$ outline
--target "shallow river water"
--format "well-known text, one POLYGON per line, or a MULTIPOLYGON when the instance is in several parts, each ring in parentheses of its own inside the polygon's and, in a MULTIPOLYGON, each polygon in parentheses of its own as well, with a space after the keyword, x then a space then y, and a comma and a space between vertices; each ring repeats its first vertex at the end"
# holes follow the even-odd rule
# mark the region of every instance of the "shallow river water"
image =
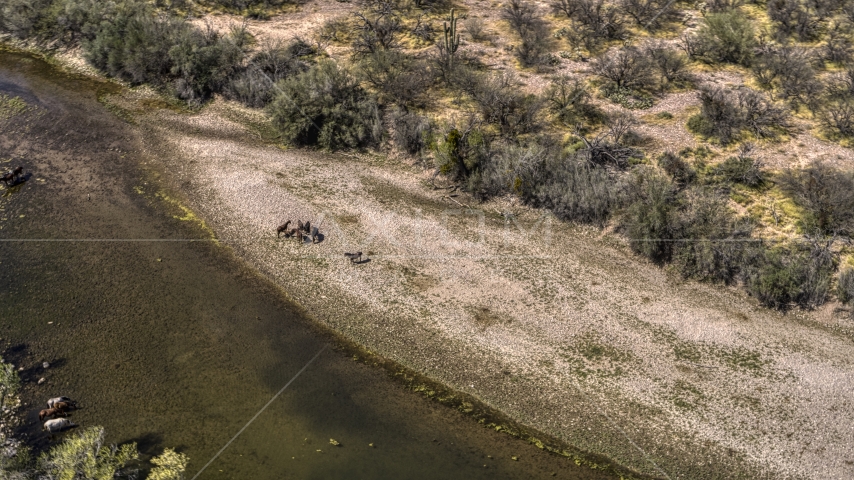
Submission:
POLYGON ((227 248, 213 243, 197 223, 186 221, 158 192, 139 152, 146 140, 131 123, 121 120, 96 101, 99 95, 117 90, 117 86, 63 74, 37 58, 0 51, 0 92, 26 100, 29 110, 0 121, 0 168, 20 164, 33 175, 24 185, 0 191, 0 347, 4 358, 24 368, 27 420, 22 432, 41 449, 53 442, 40 432, 36 412, 49 396, 70 395, 83 405, 72 417, 81 426, 104 425, 110 442, 136 441, 146 458, 172 446, 189 455, 188 478, 192 478, 222 447, 229 445, 198 478, 203 479, 361 478, 611 478, 508 436, 482 427, 470 418, 409 391, 383 371, 354 361, 270 284, 246 270, 227 248), (287 387, 231 444, 227 444, 287 383, 287 387))

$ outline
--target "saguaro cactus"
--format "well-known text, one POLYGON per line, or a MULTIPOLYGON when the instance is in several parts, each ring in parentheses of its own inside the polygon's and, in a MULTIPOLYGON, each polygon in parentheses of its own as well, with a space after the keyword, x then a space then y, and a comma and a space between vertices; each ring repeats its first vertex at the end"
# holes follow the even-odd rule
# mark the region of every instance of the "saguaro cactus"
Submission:
POLYGON ((457 32, 457 19, 455 16, 455 10, 451 8, 450 17, 450 25, 448 22, 444 22, 444 43, 445 49, 449 56, 449 61, 453 56, 459 47, 460 41, 460 36, 457 32))

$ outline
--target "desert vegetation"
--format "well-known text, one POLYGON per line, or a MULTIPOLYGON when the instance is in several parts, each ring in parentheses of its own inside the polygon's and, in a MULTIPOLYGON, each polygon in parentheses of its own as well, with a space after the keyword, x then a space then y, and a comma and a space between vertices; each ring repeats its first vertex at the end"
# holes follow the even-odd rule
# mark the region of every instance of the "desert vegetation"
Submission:
POLYGON ((371 149, 407 158, 444 176, 482 201, 509 194, 569 221, 611 227, 622 233, 634 252, 692 279, 743 286, 764 305, 774 308, 813 308, 835 298, 845 304, 851 303, 851 239, 854 204, 852 166, 824 159, 790 163, 774 157, 806 136, 829 148, 849 148, 854 132, 854 4, 849 0, 806 2, 800 0, 677 2, 650 0, 554 0, 548 10, 527 0, 509 0, 489 15, 442 0, 361 0, 347 14, 328 20, 310 36, 284 41, 253 35, 245 22, 223 30, 188 18, 217 10, 261 21, 298 7, 298 2, 249 0, 171 1, 10 0, 0 7, 0 28, 9 37, 51 48, 81 47, 86 60, 102 73, 132 84, 149 84, 196 107, 218 95, 264 111, 283 142, 295 146, 330 150, 371 149), (677 97, 691 104, 676 113, 645 111, 677 97), (689 144, 672 146, 651 132, 678 132, 689 144), (717 73, 728 75, 729 83, 714 80, 717 73))

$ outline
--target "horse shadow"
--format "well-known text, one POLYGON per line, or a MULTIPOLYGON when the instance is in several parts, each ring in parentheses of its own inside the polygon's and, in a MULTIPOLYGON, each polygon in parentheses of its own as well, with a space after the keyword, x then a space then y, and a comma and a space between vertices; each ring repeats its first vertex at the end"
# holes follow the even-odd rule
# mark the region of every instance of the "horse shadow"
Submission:
POLYGON ((352 262, 353 264, 358 265, 365 264, 371 262, 371 259, 369 258, 364 258, 356 262, 352 262))

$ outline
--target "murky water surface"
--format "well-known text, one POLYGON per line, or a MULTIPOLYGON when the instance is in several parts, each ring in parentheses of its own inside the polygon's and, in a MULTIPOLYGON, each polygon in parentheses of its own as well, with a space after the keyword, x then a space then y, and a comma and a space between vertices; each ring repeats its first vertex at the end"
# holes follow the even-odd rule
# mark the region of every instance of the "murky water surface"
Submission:
POLYGON ((104 425, 112 442, 136 441, 145 455, 157 454, 168 445, 190 455, 189 479, 326 345, 331 345, 198 477, 206 479, 355 478, 552 478, 607 478, 498 432, 485 429, 457 412, 417 396, 391 380, 381 371, 352 361, 271 286, 243 269, 226 248, 208 242, 162 241, 205 237, 198 226, 176 219, 138 164, 145 139, 98 104, 97 95, 116 87, 62 74, 38 59, 0 51, 0 92, 20 97, 35 108, 0 125, 0 167, 22 163, 34 176, 20 188, 0 191, 0 345, 6 358, 23 367, 29 411, 26 433, 42 448, 50 442, 39 430, 36 413, 46 398, 62 394, 76 398, 83 407, 72 418, 81 425, 104 425))

